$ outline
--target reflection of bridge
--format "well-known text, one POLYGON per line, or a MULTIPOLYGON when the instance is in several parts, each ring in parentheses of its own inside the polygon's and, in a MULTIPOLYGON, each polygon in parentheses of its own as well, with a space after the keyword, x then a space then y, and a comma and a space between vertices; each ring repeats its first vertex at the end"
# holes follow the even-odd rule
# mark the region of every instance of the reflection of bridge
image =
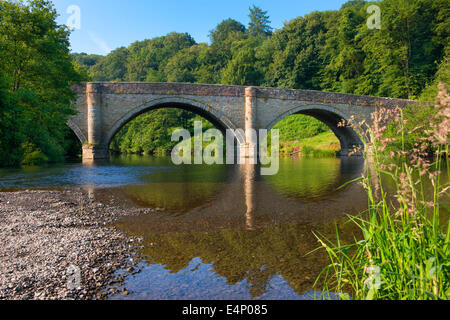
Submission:
MULTIPOLYGON (((245 281, 253 298, 261 297, 268 290, 271 279, 280 275, 297 294, 303 294, 312 288, 318 275, 329 261, 325 250, 315 251, 320 245, 313 233, 332 239, 336 231, 333 220, 349 214, 358 213, 366 208, 367 200, 362 186, 354 184, 335 192, 331 189, 328 195, 317 201, 308 202, 297 199, 289 199, 278 193, 259 173, 258 167, 248 164, 230 167, 230 178, 214 199, 192 208, 182 214, 171 215, 167 213, 125 218, 117 223, 117 227, 128 235, 144 238, 144 253, 148 264, 162 265, 171 273, 196 271, 188 264, 199 260, 213 270, 219 277, 225 277, 229 286, 245 281)), ((340 172, 347 173, 345 179, 349 179, 363 171, 364 159, 344 157, 341 161, 340 172)), ((352 241, 354 234, 351 224, 346 224, 345 232, 339 231, 343 241, 352 241)), ((338 186, 344 181, 334 181, 338 186)))
MULTIPOLYGON (((155 233, 198 231, 203 232, 226 229, 256 229, 266 225, 279 224, 322 222, 345 216, 347 214, 356 214, 366 209, 367 201, 364 190, 359 184, 353 184, 336 192, 337 187, 359 176, 364 170, 364 158, 345 158, 335 160, 340 163, 325 173, 327 179, 321 182, 327 186, 318 195, 313 191, 304 195, 301 193, 291 194, 271 180, 276 177, 265 177, 260 175, 259 166, 248 164, 226 166, 226 175, 220 183, 211 182, 203 184, 200 188, 193 183, 185 182, 183 188, 171 187, 170 184, 178 185, 177 181, 161 184, 155 182, 145 185, 127 186, 104 189, 88 189, 91 197, 105 201, 111 199, 131 205, 135 204, 146 207, 161 208, 168 211, 163 214, 129 218, 140 228, 144 226, 155 233), (159 187, 166 191, 166 197, 162 198, 159 194, 159 187), (188 195, 180 198, 179 194, 188 195), (339 174, 333 174, 336 170, 339 174), (347 200, 352 197, 352 201, 347 200)), ((313 190, 313 181, 307 179, 302 181, 304 188, 313 190)))
MULTIPOLYGON (((83 160, 104 159, 108 157, 109 144, 116 133, 126 124, 139 115, 150 110, 167 107, 179 107, 200 114, 222 130, 229 129, 270 129, 285 117, 294 114, 303 114, 312 116, 328 125, 341 142, 341 154, 347 154, 349 149, 362 143, 354 131, 349 128, 338 127, 338 123, 353 116, 358 121, 365 120, 368 124, 376 107, 405 107, 410 101, 405 100, 313 91, 268 88, 170 83, 87 83, 80 86, 75 86, 74 90, 77 94, 76 108, 79 112, 68 123, 83 144, 83 160)), ((251 147, 257 144, 251 136, 236 132, 236 138, 241 145, 251 147)))

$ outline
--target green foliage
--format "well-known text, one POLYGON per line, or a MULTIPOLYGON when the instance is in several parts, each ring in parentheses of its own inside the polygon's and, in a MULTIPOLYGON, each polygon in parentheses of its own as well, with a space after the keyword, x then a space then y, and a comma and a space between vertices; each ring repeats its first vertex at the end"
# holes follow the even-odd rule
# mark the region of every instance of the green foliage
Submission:
POLYGON ((444 58, 440 64, 434 78, 434 81, 424 89, 420 97, 420 101, 423 103, 434 103, 438 92, 438 84, 442 82, 446 85, 447 88, 450 87, 450 47, 446 47, 446 54, 444 58))
POLYGON ((116 135, 111 144, 111 151, 116 152, 134 154, 169 155, 173 147, 179 142, 172 142, 171 139, 172 134, 175 129, 182 128, 190 130, 192 137, 194 133, 193 128, 194 121, 203 121, 203 130, 205 131, 214 126, 212 124, 193 113, 178 109, 170 108, 165 108, 152 111, 138 117, 129 123, 116 135))
POLYGON ((0 138, 0 166, 13 166, 21 163, 23 156, 23 151, 21 147, 24 138, 23 131, 24 124, 22 118, 23 110, 15 102, 15 97, 5 88, 4 77, 0 76, 0 138))
POLYGON ((256 56, 256 50, 261 43, 261 39, 251 37, 253 38, 244 39, 233 43, 231 50, 233 57, 223 71, 222 80, 222 84, 237 85, 250 85, 259 86, 263 84, 264 76, 261 68, 259 67, 256 56))
POLYGON ((220 83, 221 81, 220 74, 223 69, 233 57, 232 49, 233 43, 247 38, 246 28, 240 23, 232 19, 222 21, 210 34, 210 37, 212 41, 210 48, 210 53, 212 57, 210 64, 213 69, 213 72, 217 72, 219 76, 214 83, 220 83))
POLYGON ((246 29, 244 25, 237 21, 230 18, 226 20, 225 20, 218 24, 216 28, 210 32, 209 36, 213 45, 216 45, 225 41, 229 38, 230 34, 235 33, 240 33, 242 34, 246 32, 246 29))
POLYGON ((88 70, 92 67, 99 63, 104 57, 100 55, 96 55, 96 54, 89 55, 85 53, 73 53, 72 55, 76 63, 87 68, 88 70))
MULTIPOLYGON (((403 114, 404 128, 407 133, 402 140, 398 139, 399 131, 398 124, 393 122, 389 123, 386 131, 384 134, 384 139, 397 139, 387 147, 386 152, 394 152, 397 150, 404 148, 411 150, 417 148, 417 144, 424 140, 428 135, 429 126, 428 124, 432 122, 438 111, 435 107, 436 101, 436 97, 438 93, 438 83, 443 83, 446 87, 450 87, 450 66, 447 52, 447 55, 442 62, 435 76, 435 80, 423 92, 420 97, 420 104, 411 106, 403 110, 403 114)), ((437 151, 430 141, 428 144, 427 152, 431 155, 437 151)))
POLYGON ((343 8, 341 13, 333 13, 328 21, 328 34, 325 44, 321 50, 321 54, 327 63, 321 72, 322 80, 321 86, 331 91, 340 92, 356 92, 359 81, 364 71, 364 54, 360 48, 359 42, 356 37, 359 31, 359 27, 365 22, 366 18, 363 4, 358 1, 358 5, 349 3, 343 8))
POLYGON ((280 142, 286 142, 293 141, 297 140, 301 138, 308 138, 313 137, 322 133, 329 131, 329 128, 323 123, 317 120, 312 117, 303 115, 294 115, 287 117, 278 123, 273 129, 277 129, 280 130, 280 142))
MULTIPOLYGON (((336 155, 341 149, 340 143, 334 133, 330 131, 331 132, 324 132, 309 138, 303 138, 299 135, 291 140, 280 141, 280 155, 285 156, 299 157, 310 156, 322 158, 327 157, 335 157, 336 155)), ((280 134, 282 134, 284 130, 280 130, 280 134)))
POLYGON ((254 7, 249 8, 250 12, 249 17, 250 17, 249 30, 248 28, 249 33, 253 36, 264 36, 266 37, 271 35, 273 29, 270 25, 271 21, 269 20, 269 16, 267 15, 267 11, 263 11, 260 7, 252 6, 254 7))
POLYGON ((38 158, 53 161, 62 160, 64 155, 64 139, 66 132, 66 123, 70 115, 74 114, 71 104, 74 98, 74 94, 70 88, 73 84, 83 80, 83 76, 69 52, 69 31, 64 27, 59 26, 56 21, 57 14, 50 2, 42 0, 33 0, 28 2, 0 0, 0 75, 2 75, 2 111, 3 115, 0 119, 0 126, 6 136, 2 136, 2 149, 13 151, 2 160, 0 165, 19 165, 24 151, 26 160, 31 153, 33 159, 40 153, 38 158))
MULTIPOLYGON (((336 292, 343 298, 348 297, 348 293, 356 300, 448 300, 450 296, 449 269, 450 265, 449 227, 440 216, 440 205, 445 202, 438 196, 449 184, 439 184, 439 178, 433 178, 434 186, 431 197, 423 191, 423 180, 415 178, 419 175, 419 170, 406 167, 390 174, 397 186, 395 191, 400 198, 402 190, 412 190, 412 194, 406 194, 395 204, 389 200, 386 192, 382 189, 381 199, 376 197, 374 181, 383 187, 380 169, 377 162, 377 172, 363 179, 368 192, 369 210, 357 217, 349 218, 361 229, 364 240, 344 243, 338 238, 337 243, 330 242, 322 236, 318 236, 323 246, 329 254, 331 263, 326 270, 324 290, 336 292), (410 209, 411 203, 414 209, 410 209)), ((438 159, 436 168, 440 167, 438 159)))
POLYGON ((122 47, 117 49, 113 51, 106 57, 101 58, 98 63, 88 69, 91 74, 91 79, 94 81, 124 81, 127 73, 126 63, 128 55, 128 50, 122 47))
POLYGON ((301 155, 304 156, 310 156, 316 158, 328 157, 332 157, 336 156, 336 152, 332 150, 324 150, 309 146, 304 146, 301 151, 301 155))
MULTIPOLYGON (((433 7, 433 0, 417 0, 413 1, 405 0, 385 0, 380 3, 383 15, 383 19, 380 32, 374 32, 365 28, 360 28, 361 34, 357 36, 361 41, 361 47, 366 57, 365 62, 370 64, 365 68, 366 80, 372 79, 371 83, 377 85, 372 89, 376 95, 406 98, 416 98, 437 70, 435 61, 441 61, 443 57, 443 47, 438 42, 435 30, 439 9, 433 7)), ((368 89, 359 88, 364 93, 368 89)))
POLYGON ((304 18, 300 17, 293 20, 284 26, 282 30, 277 30, 274 34, 268 41, 272 42, 270 46, 273 50, 271 55, 272 60, 267 70, 266 79, 268 86, 301 89, 321 89, 320 72, 323 67, 323 59, 320 58, 320 51, 325 42, 326 25, 322 14, 318 12, 314 12, 304 18))
POLYGON ((128 48, 128 52, 126 60, 126 67, 127 71, 125 75, 125 81, 146 81, 148 70, 162 71, 168 60, 181 50, 195 45, 195 42, 191 36, 186 33, 182 34, 178 33, 171 33, 166 36, 134 43, 128 48))
MULTIPOLYGON (((385 152, 394 152, 403 148, 410 150, 413 150, 416 146, 426 135, 425 131, 429 130, 429 126, 426 125, 436 113, 434 106, 428 105, 417 105, 406 108, 403 112, 404 126, 408 133, 404 137, 403 139, 398 139, 399 135, 399 130, 398 123, 394 122, 389 123, 386 131, 383 136, 386 139, 394 139, 396 140, 387 147, 385 152)), ((433 147, 430 142, 427 150, 431 156, 434 152, 433 147)))
POLYGON ((164 70, 168 82, 201 83, 206 83, 214 81, 214 74, 212 71, 208 62, 211 58, 207 45, 203 44, 195 45, 189 48, 184 49, 179 52, 169 60, 164 70))
POLYGON ((49 159, 41 150, 36 147, 38 146, 31 144, 33 143, 25 143, 23 146, 25 156, 22 162, 22 164, 27 165, 40 165, 46 163, 49 159))

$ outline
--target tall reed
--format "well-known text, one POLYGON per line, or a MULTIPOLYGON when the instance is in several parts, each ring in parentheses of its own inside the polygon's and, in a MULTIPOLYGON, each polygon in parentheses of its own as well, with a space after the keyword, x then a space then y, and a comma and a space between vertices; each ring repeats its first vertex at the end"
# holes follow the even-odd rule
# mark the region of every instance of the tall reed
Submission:
POLYGON ((318 233, 317 238, 330 257, 330 265, 324 269, 318 279, 324 280, 324 291, 337 293, 341 299, 386 299, 401 300, 450 299, 450 222, 440 215, 449 213, 448 194, 450 187, 448 182, 443 182, 443 175, 449 176, 449 163, 450 98, 444 85, 440 84, 435 116, 431 120, 424 119, 423 137, 415 143, 413 150, 405 150, 404 143, 405 135, 412 133, 405 130, 406 121, 401 110, 380 109, 373 115, 373 125, 363 130, 364 124, 345 123, 354 127, 366 143, 365 155, 367 163, 366 174, 358 180, 368 192, 368 210, 357 216, 350 216, 351 221, 357 225, 362 232, 362 240, 356 239, 350 244, 342 243, 337 232, 337 240, 330 241, 318 233), (386 127, 393 118, 398 128, 397 137, 385 138, 386 127), (387 152, 394 142, 403 146, 400 150, 387 152), (386 177, 390 177, 393 182, 393 186, 386 187, 386 177), (426 181, 432 185, 432 192, 427 191, 426 181), (433 156, 429 155, 430 146, 434 152, 433 156))

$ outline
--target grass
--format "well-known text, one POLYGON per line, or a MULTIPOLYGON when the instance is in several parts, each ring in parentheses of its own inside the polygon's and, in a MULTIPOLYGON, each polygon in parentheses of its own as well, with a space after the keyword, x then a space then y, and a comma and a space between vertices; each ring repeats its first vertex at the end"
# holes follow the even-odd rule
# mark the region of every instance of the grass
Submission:
POLYGON ((278 129, 280 134, 280 154, 283 156, 288 156, 294 153, 297 156, 333 157, 335 156, 340 149, 340 143, 336 137, 329 129, 326 125, 312 117, 303 115, 291 115, 278 123, 273 129, 278 129))
MULTIPOLYGON (((440 222, 440 207, 437 202, 431 209, 426 206, 422 206, 411 212, 404 206, 405 214, 398 215, 399 208, 392 205, 388 200, 387 194, 383 191, 381 201, 377 202, 373 190, 369 187, 370 209, 359 216, 349 218, 362 230, 363 240, 347 245, 341 243, 338 234, 336 244, 319 236, 320 241, 330 256, 331 263, 325 271, 326 286, 323 291, 336 292, 342 297, 347 297, 351 295, 353 299, 365 300, 380 299, 405 300, 450 299, 449 274, 450 269, 449 248, 449 238, 448 225, 445 229, 440 222)), ((434 198, 442 188, 438 187, 433 195, 434 198)), ((413 175, 411 170, 407 175, 413 175)), ((369 182, 364 178, 364 184, 369 182)), ((419 189, 423 186, 418 185, 419 189)))
POLYGON ((329 128, 323 123, 319 121, 312 117, 304 115, 290 115, 278 123, 273 129, 278 129, 280 133, 280 141, 295 141, 300 137, 304 138, 308 138, 316 136, 319 134, 329 131, 329 128))
POLYGON ((443 180, 444 176, 449 176, 448 120, 449 108, 448 92, 441 101, 436 118, 431 119, 429 125, 428 136, 418 140, 416 147, 412 150, 400 150, 387 157, 384 152, 390 143, 399 142, 404 145, 403 138, 407 133, 404 129, 405 120, 400 110, 397 115, 399 131, 397 141, 383 139, 383 128, 387 128, 381 123, 369 132, 372 143, 367 143, 368 151, 365 155, 368 162, 366 175, 358 179, 366 189, 368 197, 368 210, 355 217, 348 218, 357 225, 363 234, 362 240, 356 239, 350 244, 342 243, 337 232, 337 241, 332 241, 319 234, 316 235, 330 257, 330 264, 321 274, 318 280, 323 277, 325 284, 323 290, 327 292, 336 292, 341 299, 372 300, 448 300, 450 296, 450 222, 442 214, 449 211, 448 200, 449 183, 443 180), (427 160, 425 151, 431 142, 438 156, 433 160, 427 160), (385 188, 386 175, 394 182, 389 189, 385 188), (428 192, 426 184, 428 180, 431 184, 432 193, 428 192))
POLYGON ((316 136, 302 139, 294 141, 280 141, 280 154, 284 156, 299 152, 299 155, 303 156, 326 157, 334 157, 340 149, 340 145, 339 141, 336 137, 332 132, 323 132, 316 136))

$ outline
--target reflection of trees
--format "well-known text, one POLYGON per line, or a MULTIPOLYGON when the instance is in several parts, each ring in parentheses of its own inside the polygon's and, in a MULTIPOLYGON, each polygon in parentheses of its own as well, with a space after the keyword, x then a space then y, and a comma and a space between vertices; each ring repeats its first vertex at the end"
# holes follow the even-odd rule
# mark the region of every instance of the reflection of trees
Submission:
POLYGON ((129 186, 123 187, 122 190, 136 203, 145 207, 162 208, 166 210, 188 211, 188 210, 205 204, 207 200, 212 198, 222 191, 224 188, 225 183, 153 183, 155 184, 129 186))
POLYGON ((281 159, 283 169, 277 175, 264 177, 267 182, 274 187, 277 192, 290 196, 311 198, 311 196, 316 197, 325 195, 337 187, 341 174, 340 167, 341 159, 332 158, 316 159, 312 160, 308 158, 295 161, 288 159, 281 159))
MULTIPOLYGON (((210 200, 225 190, 227 181, 232 179, 235 169, 224 166, 215 165, 211 166, 204 165, 200 166, 179 166, 174 169, 170 159, 165 159, 164 162, 159 161, 158 165, 172 166, 171 170, 157 170, 142 177, 143 181, 149 183, 138 185, 130 185, 120 188, 126 196, 136 203, 145 207, 162 208, 167 210, 188 211, 193 208, 203 205, 210 200)), ((147 164, 152 165, 153 161, 147 164)), ((120 158, 122 162, 125 161, 120 158)))
POLYGON ((361 175, 364 169, 364 159, 359 157, 341 158, 301 158, 294 161, 288 158, 284 158, 280 159, 280 171, 277 175, 271 176, 265 176, 264 179, 279 194, 298 199, 305 199, 320 198, 326 196, 335 191, 337 187, 361 175))
MULTIPOLYGON (((302 294, 311 289, 316 277, 327 263, 328 259, 325 252, 319 251, 310 255, 306 254, 320 246, 312 233, 313 230, 331 236, 335 231, 333 224, 309 225, 297 224, 295 225, 273 225, 252 231, 244 230, 222 230, 211 232, 201 232, 167 233, 163 234, 147 233, 145 237, 145 245, 144 254, 149 264, 164 264, 167 270, 175 273, 187 267, 194 258, 200 257, 204 263, 211 264, 218 275, 227 278, 227 285, 234 285, 246 279, 249 284, 250 294, 255 298, 260 296, 266 292, 269 281, 276 275, 282 276, 297 294, 302 294)), ((353 232, 345 232, 350 239, 353 232)))

